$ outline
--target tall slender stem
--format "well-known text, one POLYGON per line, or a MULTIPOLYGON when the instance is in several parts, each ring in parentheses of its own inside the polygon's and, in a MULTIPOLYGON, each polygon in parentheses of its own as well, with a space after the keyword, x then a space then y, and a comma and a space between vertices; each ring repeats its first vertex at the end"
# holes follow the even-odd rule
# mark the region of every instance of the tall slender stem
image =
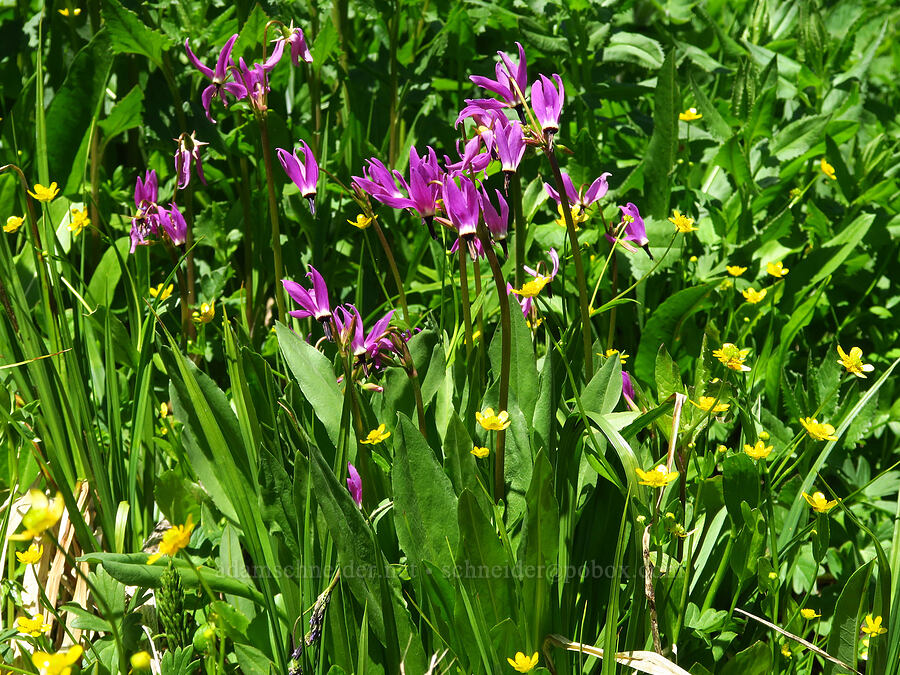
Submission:
POLYGON ((380 226, 375 218, 372 218, 372 225, 378 237, 387 258, 389 266, 397 288, 399 299, 404 316, 405 323, 410 326, 410 320, 404 286, 394 257, 392 251, 380 226))
POLYGON ((286 310, 284 296, 281 281, 284 277, 283 268, 277 198, 275 192, 272 156, 266 118, 260 116, 259 121, 261 141, 263 148, 263 154, 266 177, 269 206, 269 212, 272 230, 272 243, 275 272, 275 296, 280 321, 286 324, 286 310))
MULTIPOLYGON (((508 295, 501 268, 486 228, 481 223, 478 233, 486 256, 491 268, 498 294, 501 316, 501 362, 498 406, 501 411, 507 409, 508 405, 511 352, 511 319, 508 295)), ((498 431, 494 467, 494 497, 497 501, 505 496, 505 442, 506 430, 498 431)))
POLYGON ((515 288, 520 289, 524 281, 524 269, 527 233, 523 209, 521 180, 517 171, 510 178, 511 197, 513 204, 513 210, 515 225, 515 288))
POLYGON ((248 326, 248 333, 252 338, 254 325, 253 302, 253 221, 251 215, 249 184, 250 179, 249 174, 248 162, 245 156, 241 156, 240 161, 241 178, 240 193, 240 198, 244 223, 244 281, 246 304, 246 318, 248 326))
POLYGON ((474 341, 472 328, 471 309, 468 284, 466 256, 467 254, 467 247, 461 243, 458 249, 461 297, 464 320, 466 353, 468 363, 471 359, 474 341))
POLYGON ((576 277, 579 294, 579 302, 584 354, 584 366, 585 378, 589 381, 592 377, 593 371, 592 347, 590 313, 584 271, 577 234, 572 217, 565 186, 563 182, 558 162, 552 145, 548 142, 545 149, 553 174, 562 205, 566 227, 576 269, 576 277))
MULTIPOLYGON (((609 327, 607 345, 607 349, 614 349, 614 344, 617 306, 614 304, 610 310, 609 327)), ((617 289, 618 265, 618 258, 614 256, 613 263, 611 285, 611 296, 615 296, 617 289)))
MULTIPOLYGON (((481 337, 479 341, 479 369, 480 381, 484 382, 485 354, 485 343, 486 337, 483 312, 483 301, 477 310, 476 319, 477 327, 481 337)), ((475 287, 476 298, 481 295, 482 287, 482 281, 479 260, 475 259, 473 262, 473 272, 475 287)))

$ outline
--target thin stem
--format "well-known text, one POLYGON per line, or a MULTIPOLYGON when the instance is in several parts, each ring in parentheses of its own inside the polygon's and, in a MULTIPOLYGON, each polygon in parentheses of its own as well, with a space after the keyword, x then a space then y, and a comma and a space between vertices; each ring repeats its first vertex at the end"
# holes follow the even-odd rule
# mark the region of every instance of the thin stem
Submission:
POLYGON ((523 267, 525 262, 527 231, 523 210, 521 180, 517 171, 510 178, 510 186, 515 225, 515 288, 520 289, 524 281, 524 271, 523 267))
POLYGON ((465 330, 465 340, 467 363, 471 360, 473 345, 473 337, 470 300, 469 295, 466 258, 467 252, 467 247, 461 243, 458 250, 461 296, 465 330))
POLYGON ((266 177, 269 206, 269 212, 272 230, 272 243, 275 272, 275 298, 281 323, 286 324, 286 310, 284 296, 280 280, 284 278, 283 269, 277 197, 275 193, 272 156, 266 118, 260 117, 259 122, 261 141, 263 148, 263 154, 266 177))
MULTIPOLYGON (((483 302, 478 308, 476 316, 476 321, 481 338, 479 341, 479 367, 480 381, 484 382, 485 352, 484 354, 486 336, 484 320, 483 302)), ((475 286, 476 299, 482 294, 482 281, 479 260, 476 258, 473 262, 473 271, 475 286)))
POLYGON ((372 218, 372 225, 378 237, 387 258, 391 273, 393 277, 398 291, 399 299, 404 316, 404 320, 408 326, 411 325, 405 291, 396 262, 391 249, 381 228, 376 218, 372 218))
POLYGON ((552 145, 548 142, 545 148, 545 152, 548 157, 562 205, 565 222, 576 270, 576 278, 579 294, 579 304, 584 354, 584 371, 586 380, 589 381, 593 375, 592 347, 590 313, 584 271, 577 234, 574 223, 572 219, 571 210, 557 159, 552 145))
MULTIPOLYGON (((614 349, 614 340, 616 320, 617 305, 613 305, 610 311, 609 328, 607 344, 608 349, 614 349)), ((612 275, 611 282, 611 295, 615 296, 617 287, 618 267, 618 258, 614 256, 613 261, 612 275)))
POLYGON ((248 333, 252 338, 254 325, 253 304, 253 238, 249 188, 249 173, 248 162, 245 156, 241 156, 240 161, 241 179, 240 196, 244 225, 244 281, 246 304, 246 318, 248 326, 248 333))
MULTIPOLYGON (((486 229, 483 224, 479 225, 478 234, 490 265, 497 290, 501 314, 501 361, 498 408, 502 411, 507 409, 508 403, 511 351, 511 319, 508 294, 500 265, 486 229)), ((505 459, 505 430, 500 430, 497 435, 494 469, 494 497, 496 501, 504 497, 505 479, 504 469, 505 459)), ((463 306, 467 308, 467 303, 464 299, 463 306)))

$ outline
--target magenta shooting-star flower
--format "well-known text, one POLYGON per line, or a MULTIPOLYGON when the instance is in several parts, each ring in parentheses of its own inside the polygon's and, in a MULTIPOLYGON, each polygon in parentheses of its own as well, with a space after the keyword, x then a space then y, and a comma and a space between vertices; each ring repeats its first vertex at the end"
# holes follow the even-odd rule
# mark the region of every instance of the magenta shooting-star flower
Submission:
POLYGON ((499 96, 505 105, 514 108, 521 105, 521 100, 515 89, 514 82, 523 96, 527 83, 527 64, 524 50, 521 44, 516 42, 519 54, 519 64, 514 64, 509 56, 504 52, 498 52, 502 62, 496 64, 495 69, 496 79, 492 80, 487 77, 474 75, 470 76, 470 80, 477 85, 499 96))
POLYGON ((299 189, 302 195, 308 199, 311 213, 315 214, 315 202, 316 188, 319 172, 319 168, 315 158, 307 143, 301 140, 302 150, 304 158, 302 163, 295 150, 292 154, 281 148, 277 149, 279 160, 287 175, 299 189))
MULTIPOLYGON (((570 208, 574 208, 578 207, 582 210, 588 207, 608 193, 608 185, 607 180, 611 173, 606 172, 593 181, 586 191, 583 184, 577 193, 570 177, 567 173, 562 172, 562 178, 570 208)), ((548 183, 544 184, 546 193, 558 203, 561 203, 560 195, 556 189, 548 183)))
POLYGON ((620 236, 618 240, 607 232, 606 237, 611 243, 617 242, 624 248, 630 252, 637 250, 627 242, 633 242, 638 246, 643 248, 652 261, 653 257, 649 249, 649 240, 646 235, 646 230, 645 225, 638 208, 635 204, 630 202, 623 206, 619 207, 622 213, 622 220, 617 231, 621 233, 624 226, 624 236, 620 236))
POLYGON ((297 318, 313 317, 324 324, 326 333, 330 331, 328 323, 332 317, 328 295, 328 289, 322 276, 315 268, 310 265, 307 275, 312 281, 312 288, 308 290, 296 282, 285 279, 282 283, 289 296, 300 305, 302 309, 289 311, 290 315, 297 318))
POLYGON ((232 66, 235 80, 240 82, 246 90, 246 96, 249 100, 254 111, 262 115, 267 109, 267 96, 270 89, 268 83, 268 73, 272 71, 280 60, 284 50, 285 42, 282 40, 277 42, 272 54, 264 63, 254 63, 252 67, 248 67, 243 58, 240 58, 237 66, 232 66))
POLYGON ((540 74, 540 79, 534 82, 531 89, 531 104, 538 122, 545 133, 552 133, 559 130, 559 119, 564 99, 564 88, 562 80, 558 74, 554 74, 553 78, 558 86, 558 91, 551 80, 540 74))
POLYGON ((204 65, 189 47, 189 40, 185 39, 185 48, 188 58, 201 73, 213 82, 202 91, 201 100, 207 117, 212 123, 216 123, 210 113, 210 106, 213 98, 218 97, 225 103, 225 93, 230 94, 237 99, 241 99, 247 96, 246 88, 242 84, 235 82, 228 82, 231 52, 234 44, 238 38, 238 34, 234 34, 226 43, 219 55, 214 70, 204 65))
POLYGON ((287 29, 288 33, 286 40, 290 45, 291 49, 291 59, 294 66, 299 66, 301 58, 305 63, 312 63, 313 59, 306 42, 303 30, 299 27, 294 27, 293 20, 287 29))
POLYGON ((357 507, 361 507, 362 503, 362 480, 357 470, 352 463, 348 462, 348 469, 347 488, 354 502, 356 503, 357 507))
POLYGON ((184 190, 189 184, 192 161, 196 168, 197 175, 203 184, 206 184, 199 150, 209 143, 198 141, 195 137, 196 131, 189 134, 183 133, 178 139, 174 139, 178 144, 174 159, 175 163, 175 171, 178 178, 177 190, 184 190))
POLYGON ((444 209, 448 218, 444 219, 458 232, 458 239, 451 251, 457 250, 461 241, 466 244, 473 259, 480 256, 483 252, 476 234, 481 212, 479 196, 474 183, 464 176, 459 176, 459 186, 455 180, 449 177, 444 180, 442 191, 444 209))
POLYGON ((522 125, 518 121, 513 121, 505 127, 497 127, 494 131, 495 146, 507 183, 510 174, 516 172, 523 157, 526 145, 522 125))
POLYGON ((507 203, 499 190, 495 190, 498 199, 499 211, 495 209, 489 198, 488 194, 482 186, 479 192, 479 196, 483 217, 486 225, 494 241, 499 242, 506 254, 506 240, 508 232, 508 223, 509 209, 507 203))

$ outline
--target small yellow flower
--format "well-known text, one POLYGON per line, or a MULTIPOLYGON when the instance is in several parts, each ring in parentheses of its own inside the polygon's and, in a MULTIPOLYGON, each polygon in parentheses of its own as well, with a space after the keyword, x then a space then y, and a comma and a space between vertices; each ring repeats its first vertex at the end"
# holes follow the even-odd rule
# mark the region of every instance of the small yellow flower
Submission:
POLYGON ((763 300, 767 293, 767 289, 764 288, 758 291, 751 287, 741 292, 746 301, 751 304, 755 304, 763 300))
POLYGON ((774 277, 778 278, 782 278, 788 274, 790 268, 785 268, 782 261, 771 263, 767 263, 766 268, 768 274, 774 277))
POLYGON ((59 491, 51 501, 41 490, 34 489, 29 491, 30 509, 23 517, 24 531, 19 534, 11 535, 8 539, 24 541, 35 538, 40 535, 46 530, 54 526, 60 519, 65 509, 63 498, 59 491))
POLYGON ((780 650, 782 655, 786 658, 790 658, 792 657, 792 653, 787 643, 783 643, 780 650))
POLYGON ((832 180, 836 180, 835 170, 833 166, 823 157, 820 161, 820 168, 824 175, 832 180))
POLYGON ((391 432, 386 430, 385 424, 380 424, 377 429, 374 429, 369 432, 365 440, 359 441, 363 444, 379 444, 391 436, 391 432))
POLYGON ((489 448, 485 447, 474 446, 470 452, 477 458, 482 459, 489 455, 489 448))
POLYGON ((713 351, 713 356, 719 360, 724 365, 730 369, 745 372, 752 370, 749 366, 744 365, 745 360, 751 349, 740 349, 735 345, 731 343, 724 343, 720 349, 713 351))
POLYGON ((536 297, 544 287, 551 281, 551 277, 542 275, 538 275, 538 276, 529 281, 525 282, 520 289, 512 289, 512 293, 524 297, 536 297))
POLYGON ((24 222, 24 217, 14 216, 8 216, 6 223, 3 227, 4 232, 9 233, 15 233, 21 227, 24 222))
POLYGON ((159 415, 161 419, 167 418, 170 413, 169 406, 167 402, 161 402, 159 410, 159 415))
POLYGON ((834 435, 835 429, 832 425, 825 423, 821 423, 813 418, 800 418, 799 421, 806 430, 810 437, 818 441, 825 441, 823 440, 835 441, 839 439, 834 435))
POLYGON ((817 613, 812 609, 804 608, 799 611, 801 615, 805 620, 810 620, 821 617, 821 614, 817 613))
POLYGON ((694 121, 702 118, 702 114, 698 113, 697 109, 694 107, 690 107, 685 111, 679 114, 679 120, 683 121, 688 122, 694 121))
POLYGON ((698 262, 698 258, 696 255, 692 255, 689 259, 689 263, 693 264, 698 262))
MULTIPOLYGON (((571 208, 571 217, 576 230, 577 232, 579 224, 588 220, 588 215, 580 207, 576 206, 571 208)), ((559 217, 554 222, 559 226, 566 227, 562 204, 558 204, 558 211, 559 217)))
POLYGON ((726 266, 726 270, 728 274, 734 277, 738 277, 742 275, 749 268, 740 266, 734 265, 736 266, 726 266))
POLYGON ((538 664, 538 652, 536 652, 530 657, 526 656, 523 652, 517 652, 514 659, 512 658, 506 658, 509 663, 517 672, 526 673, 532 670, 538 664))
POLYGON ((888 632, 882 625, 882 618, 880 615, 875 617, 871 614, 866 614, 865 621, 861 628, 862 632, 870 636, 875 636, 888 632))
POLYGON ((765 441, 769 439, 770 435, 767 431, 763 430, 758 433, 758 438, 761 440, 765 441))
POLYGON ((844 352, 839 344, 837 348, 840 358, 839 363, 849 372, 860 378, 867 378, 864 373, 873 371, 875 367, 870 364, 864 364, 862 361, 862 350, 858 347, 851 348, 849 354, 844 352))
POLYGON ((744 445, 744 452, 754 460, 765 459, 773 451, 773 446, 766 446, 763 440, 758 440, 754 446, 747 444, 744 445))
POLYGON ((693 227, 694 220, 693 219, 681 214, 678 210, 674 210, 674 216, 667 219, 675 225, 677 231, 683 233, 689 233, 697 230, 699 228, 693 227))
POLYGON ((775 572, 773 571, 768 574, 768 578, 771 580, 777 580, 778 578, 778 574, 775 572))
MULTIPOLYGON (((68 8, 58 9, 59 14, 65 17, 70 17, 70 12, 68 8)), ((71 15, 76 17, 80 15, 83 9, 80 8, 76 8, 72 11, 71 15)))
POLYGON ((82 209, 72 208, 70 212, 71 218, 67 228, 76 237, 84 228, 90 226, 90 220, 87 214, 87 209, 82 209))
POLYGON ((130 657, 130 663, 133 670, 138 671, 146 671, 150 669, 151 663, 151 655, 146 651, 141 651, 134 654, 130 657))
POLYGON ((193 312, 193 318, 194 322, 204 324, 211 322, 215 315, 215 310, 214 301, 211 303, 202 303, 200 309, 193 312))
POLYGON ((802 494, 804 498, 816 513, 826 513, 835 506, 838 504, 837 500, 827 500, 822 492, 815 492, 812 496, 804 492, 802 494))
POLYGON ((357 215, 355 220, 347 220, 348 223, 361 230, 367 229, 377 218, 377 215, 372 216, 368 216, 363 213, 357 215))
POLYGON ((719 453, 724 453, 728 451, 728 447, 727 446, 723 444, 719 444, 715 450, 719 453))
POLYGON ((79 645, 74 645, 64 652, 61 651, 53 654, 40 651, 33 652, 31 659, 34 667, 38 669, 40 675, 70 675, 72 669, 71 666, 77 662, 81 657, 83 653, 83 648, 79 645))
POLYGON ((617 349, 611 348, 606 350, 605 355, 608 359, 615 355, 618 355, 621 364, 625 364, 629 356, 624 350, 621 351, 617 349))
POLYGON ((500 411, 495 415, 493 409, 489 407, 482 412, 476 411, 475 415, 477 421, 485 430, 492 431, 499 431, 507 429, 510 424, 509 415, 507 411, 500 411))
POLYGON ((16 557, 19 562, 25 564, 35 564, 40 561, 43 555, 43 546, 33 542, 25 552, 16 552, 16 557))
POLYGON ((50 202, 58 195, 59 190, 56 182, 52 182, 48 188, 38 183, 34 185, 34 192, 29 190, 28 194, 39 201, 44 202, 50 202))
POLYGON ((696 403, 691 399, 691 404, 706 412, 712 411, 714 413, 724 412, 728 410, 730 406, 730 404, 719 402, 718 404, 716 397, 701 396, 696 403))
POLYGON ((33 637, 38 637, 42 634, 49 632, 52 626, 48 623, 45 623, 41 614, 34 614, 30 620, 25 616, 21 616, 16 619, 16 629, 21 633, 29 635, 33 637))
POLYGON ((664 464, 660 464, 654 469, 650 471, 644 471, 638 467, 635 470, 641 480, 639 482, 640 485, 646 485, 655 488, 660 488, 664 487, 677 478, 679 474, 677 471, 668 471, 664 464))
POLYGON ((164 555, 174 556, 181 550, 187 547, 190 541, 191 533, 194 527, 192 515, 188 515, 187 521, 184 525, 180 525, 169 528, 163 535, 157 553, 153 554, 147 559, 146 564, 153 564, 164 555))
POLYGON ((150 296, 154 298, 158 298, 161 302, 164 301, 170 297, 174 289, 174 285, 170 284, 164 288, 162 282, 155 287, 150 287, 149 292, 150 296))

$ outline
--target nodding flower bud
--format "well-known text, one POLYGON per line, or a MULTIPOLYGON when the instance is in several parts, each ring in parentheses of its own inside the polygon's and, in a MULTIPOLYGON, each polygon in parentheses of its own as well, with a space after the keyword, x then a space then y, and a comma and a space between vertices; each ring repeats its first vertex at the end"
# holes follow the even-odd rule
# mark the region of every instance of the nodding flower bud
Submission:
POLYGON ((276 149, 281 165, 288 176, 300 190, 302 196, 308 198, 311 213, 315 215, 315 205, 314 201, 319 173, 318 163, 307 143, 301 140, 303 159, 302 163, 296 150, 292 153, 280 148, 276 149))
POLYGON ((177 190, 184 190, 189 184, 192 161, 195 165, 197 176, 205 186, 206 182, 203 171, 200 153, 202 147, 208 145, 208 143, 196 140, 196 130, 190 134, 183 133, 175 140, 178 145, 174 158, 176 174, 178 178, 177 190))
POLYGON ((287 41, 291 48, 291 59, 294 66, 300 66, 300 59, 307 63, 313 63, 313 58, 306 42, 303 30, 299 27, 295 27, 292 20, 289 27, 283 27, 281 40, 287 41))
POLYGON ((362 500, 362 483, 361 478, 357 470, 352 463, 348 462, 348 470, 347 487, 350 494, 357 506, 361 508, 362 500))

